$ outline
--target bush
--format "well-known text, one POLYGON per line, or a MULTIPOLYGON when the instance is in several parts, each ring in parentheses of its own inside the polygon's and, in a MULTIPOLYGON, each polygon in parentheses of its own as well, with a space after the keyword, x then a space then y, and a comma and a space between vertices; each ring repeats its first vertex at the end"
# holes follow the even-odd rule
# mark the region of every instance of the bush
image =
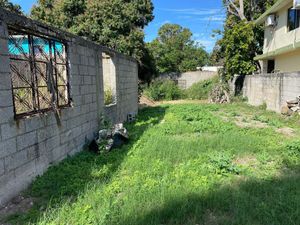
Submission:
POLYGON ((211 79, 199 82, 194 84, 189 88, 185 91, 186 98, 191 99, 203 100, 208 99, 209 95, 215 84, 219 82, 219 77, 217 76, 211 79))
POLYGON ((183 94, 183 91, 178 87, 174 81, 170 80, 155 80, 148 86, 150 87, 145 88, 144 92, 144 95, 151 99, 155 101, 164 100, 175 100, 181 98, 183 94))

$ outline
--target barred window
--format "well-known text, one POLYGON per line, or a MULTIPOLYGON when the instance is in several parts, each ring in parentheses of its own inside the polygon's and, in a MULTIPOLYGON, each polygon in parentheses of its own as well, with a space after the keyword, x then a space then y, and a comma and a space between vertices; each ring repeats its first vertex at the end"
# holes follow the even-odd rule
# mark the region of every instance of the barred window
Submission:
POLYGON ((15 117, 21 117, 63 107, 69 106, 70 101, 69 96, 68 65, 67 60, 66 47, 67 46, 60 41, 44 36, 39 36, 24 32, 19 30, 9 29, 9 37, 8 46, 10 58, 11 77, 12 83, 15 117))

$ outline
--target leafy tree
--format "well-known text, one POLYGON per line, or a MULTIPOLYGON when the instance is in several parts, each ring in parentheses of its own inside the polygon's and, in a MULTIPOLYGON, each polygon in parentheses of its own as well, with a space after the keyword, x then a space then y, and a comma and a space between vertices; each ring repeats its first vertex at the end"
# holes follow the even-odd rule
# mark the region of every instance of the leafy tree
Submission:
POLYGON ((255 26, 254 21, 256 19, 270 7, 276 0, 223 0, 223 3, 227 10, 227 15, 224 27, 223 38, 217 42, 214 53, 213 54, 215 58, 212 60, 220 61, 224 60, 225 74, 227 79, 229 79, 235 74, 243 75, 250 74, 257 70, 261 70, 259 63, 253 60, 255 56, 262 53, 264 35, 262 27, 255 26))
POLYGON ((60 27, 78 35, 86 37, 101 44, 115 49, 121 52, 134 57, 138 60, 140 67, 140 78, 148 80, 151 73, 146 70, 151 66, 151 61, 142 61, 150 59, 145 51, 144 34, 143 29, 147 24, 153 20, 153 5, 151 0, 92 0, 39 0, 37 5, 32 8, 31 15, 34 19, 38 19, 50 24, 60 27))
POLYGON ((149 49, 155 60, 156 65, 158 73, 180 72, 184 72, 194 70, 196 70, 196 67, 205 65, 208 60, 208 55, 206 51, 200 46, 192 40, 192 34, 190 30, 179 25, 175 24, 165 24, 159 29, 158 36, 155 40, 148 44, 149 49))
POLYGON ((21 11, 21 6, 17 4, 14 4, 7 0, 0 0, 0 7, 1 7, 10 11, 15 12, 13 13, 23 14, 22 9, 21 11))

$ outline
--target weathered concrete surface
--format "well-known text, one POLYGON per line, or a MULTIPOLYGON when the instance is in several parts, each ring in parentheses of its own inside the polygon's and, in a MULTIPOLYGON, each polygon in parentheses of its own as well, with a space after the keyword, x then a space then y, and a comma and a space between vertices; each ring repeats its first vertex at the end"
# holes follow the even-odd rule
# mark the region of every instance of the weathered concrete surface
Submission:
POLYGON ((193 72, 178 73, 174 73, 164 74, 160 75, 159 79, 169 79, 173 80, 177 82, 179 87, 183 89, 186 89, 190 87, 194 84, 202 81, 210 79, 218 75, 218 72, 206 71, 191 71, 193 72))
POLYGON ((286 105, 286 101, 294 99, 300 95, 300 72, 296 72, 294 73, 288 73, 268 74, 250 75, 245 77, 243 91, 243 96, 248 98, 249 104, 257 106, 259 105, 266 104, 268 109, 273 111, 280 112, 282 106, 286 105))
POLYGON ((102 114, 105 114, 103 84, 102 54, 104 52, 114 57, 117 94, 117 99, 114 113, 108 116, 115 121, 124 121, 129 113, 138 111, 138 68, 137 63, 133 58, 123 55, 112 50, 68 33, 15 14, 0 9, 0 108, 0 206, 28 186, 36 176, 41 174, 52 164, 58 162, 66 157, 82 150, 83 145, 92 138, 99 128, 99 120, 102 114), (67 41, 70 74, 70 95, 74 106, 60 110, 61 116, 61 126, 58 125, 53 112, 33 116, 15 121, 14 116, 11 83, 10 61, 8 53, 8 25, 19 28, 67 41))
POLYGON ((186 89, 190 87, 194 84, 202 81, 210 79, 216 76, 217 76, 218 73, 217 72, 203 71, 195 71, 193 72, 188 72, 180 74, 177 80, 178 80, 178 84, 180 88, 186 89))

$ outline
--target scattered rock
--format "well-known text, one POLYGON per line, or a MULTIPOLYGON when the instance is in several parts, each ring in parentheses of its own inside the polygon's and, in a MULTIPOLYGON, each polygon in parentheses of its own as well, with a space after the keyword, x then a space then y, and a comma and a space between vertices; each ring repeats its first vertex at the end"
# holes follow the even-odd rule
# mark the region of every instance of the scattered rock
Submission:
POLYGON ((98 132, 98 137, 93 140, 89 145, 89 150, 92 152, 96 153, 100 153, 101 150, 104 150, 108 152, 115 148, 119 148, 120 147, 124 144, 128 142, 129 138, 128 132, 127 130, 122 123, 120 123, 113 126, 112 129, 103 129, 98 132))
POLYGON ((107 129, 103 129, 99 131, 99 139, 106 139, 109 133, 107 129))
POLYGON ((281 109, 281 114, 284 115, 288 115, 289 116, 293 113, 291 109, 287 106, 283 106, 281 109))
POLYGON ((289 108, 294 112, 296 112, 300 110, 300 107, 298 106, 293 107, 289 108))
POLYGON ((300 97, 297 97, 297 98, 293 100, 288 100, 286 103, 288 104, 285 106, 283 106, 281 111, 283 115, 287 115, 289 116, 293 114, 294 113, 300 113, 300 97))

